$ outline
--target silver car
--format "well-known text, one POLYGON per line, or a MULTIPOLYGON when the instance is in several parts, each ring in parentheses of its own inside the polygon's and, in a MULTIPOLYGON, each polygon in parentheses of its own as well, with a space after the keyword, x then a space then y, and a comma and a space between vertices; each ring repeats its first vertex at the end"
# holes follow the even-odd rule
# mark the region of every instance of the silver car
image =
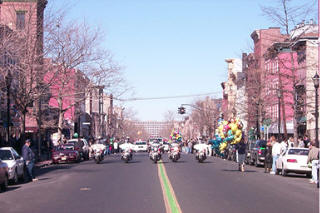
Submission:
POLYGON ((13 182, 14 184, 18 183, 19 179, 23 180, 24 179, 25 163, 24 159, 11 147, 2 147, 4 148, 0 148, 0 159, 5 163, 8 165, 8 172, 9 180, 13 182))

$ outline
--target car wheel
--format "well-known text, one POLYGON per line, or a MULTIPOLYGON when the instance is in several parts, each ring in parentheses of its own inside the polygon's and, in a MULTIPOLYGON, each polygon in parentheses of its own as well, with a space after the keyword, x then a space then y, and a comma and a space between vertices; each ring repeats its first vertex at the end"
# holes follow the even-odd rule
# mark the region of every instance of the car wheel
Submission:
POLYGON ((20 177, 19 176, 19 181, 22 182, 24 181, 25 177, 25 168, 23 168, 23 171, 20 177))
POLYGON ((7 190, 8 184, 8 177, 6 174, 5 177, 4 182, 1 186, 1 191, 3 192, 7 190))
POLYGON ((250 165, 254 165, 254 160, 251 156, 250 159, 250 165))
POLYGON ((258 162, 258 158, 256 158, 255 162, 255 166, 258 167, 259 166, 258 162))
POLYGON ((287 171, 285 170, 283 164, 282 167, 282 173, 281 171, 282 175, 283 176, 287 176, 287 171))
POLYGON ((307 173, 306 176, 308 178, 312 178, 312 174, 311 173, 307 173))
POLYGON ((17 170, 15 170, 14 176, 12 180, 13 185, 14 184, 17 184, 18 182, 18 177, 17 170))

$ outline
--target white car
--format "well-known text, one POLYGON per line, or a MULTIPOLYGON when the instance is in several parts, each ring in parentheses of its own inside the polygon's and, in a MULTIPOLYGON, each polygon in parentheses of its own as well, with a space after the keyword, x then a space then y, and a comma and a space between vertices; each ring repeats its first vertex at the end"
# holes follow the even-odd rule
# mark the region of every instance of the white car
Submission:
POLYGON ((148 148, 147 142, 145 141, 136 141, 134 144, 134 151, 137 152, 141 151, 146 152, 147 152, 148 148))
POLYGON ((73 138, 75 139, 71 139, 66 142, 69 143, 76 145, 75 146, 75 150, 77 150, 80 154, 80 156, 86 160, 89 160, 89 145, 85 138, 79 138, 81 139, 73 138))
POLYGON ((307 161, 309 150, 308 148, 289 148, 289 149, 282 153, 276 162, 277 174, 281 173, 285 177, 288 173, 292 173, 305 174, 309 177, 311 177, 311 168, 308 167, 307 162, 307 161))
POLYGON ((24 178, 25 161, 24 160, 12 147, 2 147, 4 148, 0 148, 0 159, 5 163, 8 165, 8 175, 10 176, 7 178, 15 184, 18 183, 19 179, 23 180, 24 178))

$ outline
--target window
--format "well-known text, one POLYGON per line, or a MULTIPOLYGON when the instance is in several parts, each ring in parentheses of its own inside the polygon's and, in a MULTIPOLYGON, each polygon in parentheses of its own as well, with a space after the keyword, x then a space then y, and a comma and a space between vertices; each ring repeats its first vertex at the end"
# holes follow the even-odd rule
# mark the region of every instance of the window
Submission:
POLYGON ((23 11, 17 11, 16 14, 16 29, 19 30, 23 30, 25 27, 25 13, 27 12, 23 11))

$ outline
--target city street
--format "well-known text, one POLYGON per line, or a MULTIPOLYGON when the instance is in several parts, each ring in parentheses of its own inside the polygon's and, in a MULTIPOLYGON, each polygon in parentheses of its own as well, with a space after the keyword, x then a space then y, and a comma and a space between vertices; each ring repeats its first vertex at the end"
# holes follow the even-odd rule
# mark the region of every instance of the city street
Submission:
MULTIPOLYGON (((107 156, 101 164, 95 164, 93 160, 87 161, 77 164, 52 165, 37 170, 39 180, 31 183, 10 186, 7 192, 0 194, 0 202, 1 212, 12 213, 24 212, 55 213, 90 212, 94 213, 110 212, 155 213, 168 212, 170 208, 176 207, 185 213, 203 212, 220 213, 244 212, 249 213, 278 212, 302 212, 315 213, 319 212, 319 198, 318 191, 314 184, 309 184, 307 178, 303 176, 293 175, 286 177, 265 174, 263 169, 250 166, 246 166, 246 172, 242 173, 238 172, 236 163, 218 158, 210 157, 202 164, 195 161, 194 156, 183 154, 181 158, 177 163, 172 163, 164 154, 163 161, 157 165, 150 161, 146 153, 139 153, 134 155, 133 161, 127 164, 120 160, 120 155, 107 156), (161 191, 172 187, 174 193, 161 191), (161 179, 166 177, 165 170, 169 180, 161 179)), ((171 212, 178 212, 176 208, 171 212)))

